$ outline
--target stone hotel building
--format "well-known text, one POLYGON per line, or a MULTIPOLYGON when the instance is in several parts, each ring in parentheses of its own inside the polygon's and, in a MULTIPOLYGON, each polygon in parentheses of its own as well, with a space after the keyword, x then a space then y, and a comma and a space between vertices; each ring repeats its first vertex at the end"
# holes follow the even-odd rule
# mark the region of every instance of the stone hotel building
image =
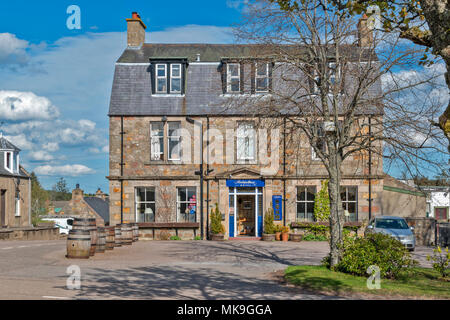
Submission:
MULTIPOLYGON (((161 44, 145 43, 145 25, 137 13, 133 13, 132 18, 126 19, 128 26, 127 46, 116 63, 109 110, 110 134, 109 180, 110 184, 110 225, 126 222, 140 222, 142 238, 159 239, 175 234, 184 239, 192 239, 197 236, 207 238, 210 213, 217 203, 222 216, 227 238, 260 237, 263 230, 263 216, 268 208, 274 207, 276 224, 289 225, 298 222, 313 221, 314 197, 328 173, 302 135, 285 129, 287 123, 279 128, 278 148, 270 153, 270 164, 258 162, 261 146, 256 128, 258 123, 265 120, 257 115, 249 116, 244 108, 236 109, 224 107, 230 96, 268 94, 280 75, 274 66, 276 62, 259 61, 252 58, 257 46, 226 44, 161 44), (293 148, 292 140, 298 148, 293 148)), ((342 176, 342 200, 348 221, 367 221, 369 217, 369 180, 371 187, 371 215, 381 214, 381 196, 383 189, 382 159, 373 154, 370 176, 367 156, 356 154, 344 161, 342 176)), ((348 49, 359 53, 361 46, 355 45, 348 49)), ((380 84, 375 82, 373 90, 380 90, 380 84)))

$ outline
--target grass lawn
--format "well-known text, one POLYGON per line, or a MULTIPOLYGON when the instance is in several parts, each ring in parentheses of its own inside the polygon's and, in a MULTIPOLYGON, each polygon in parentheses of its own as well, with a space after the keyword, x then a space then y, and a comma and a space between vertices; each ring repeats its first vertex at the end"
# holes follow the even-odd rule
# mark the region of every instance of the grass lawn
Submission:
POLYGON ((290 266, 285 271, 285 278, 287 282, 315 292, 343 295, 354 293, 372 294, 386 296, 399 296, 431 298, 450 299, 450 282, 439 279, 439 274, 432 269, 424 268, 415 268, 414 273, 397 280, 381 279, 381 289, 377 290, 371 290, 366 287, 367 278, 331 271, 325 267, 321 266, 290 266))

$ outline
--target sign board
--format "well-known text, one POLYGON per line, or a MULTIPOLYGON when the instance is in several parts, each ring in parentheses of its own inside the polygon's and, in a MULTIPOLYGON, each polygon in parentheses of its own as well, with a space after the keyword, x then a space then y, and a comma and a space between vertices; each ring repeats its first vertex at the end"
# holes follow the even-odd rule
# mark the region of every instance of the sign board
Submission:
POLYGON ((265 182, 264 180, 254 179, 239 179, 235 180, 227 179, 226 182, 227 187, 263 187, 265 186, 265 182))
POLYGON ((274 212, 274 220, 277 221, 281 221, 282 219, 282 214, 283 210, 282 209, 282 196, 280 195, 273 195, 272 198, 272 205, 274 212))

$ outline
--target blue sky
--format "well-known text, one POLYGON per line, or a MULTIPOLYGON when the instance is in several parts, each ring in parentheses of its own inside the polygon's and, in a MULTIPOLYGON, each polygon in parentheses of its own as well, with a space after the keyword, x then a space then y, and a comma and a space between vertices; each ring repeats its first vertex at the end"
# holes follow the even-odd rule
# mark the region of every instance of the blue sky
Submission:
POLYGON ((50 188, 61 176, 66 179, 71 190, 78 182, 86 192, 94 192, 99 187, 109 193, 107 178, 108 172, 108 110, 115 62, 126 46, 126 18, 131 17, 131 11, 137 11, 147 26, 146 42, 177 43, 181 42, 232 43, 231 26, 239 21, 243 0, 193 1, 68 1, 50 1, 0 1, 0 111, 2 101, 14 106, 14 110, 0 115, 0 129, 7 138, 22 149, 21 162, 27 170, 36 172, 44 188, 50 188), (78 5, 81 11, 81 30, 68 30, 66 21, 70 15, 66 12, 69 5, 78 5))
POLYGON ((188 6, 185 1, 57 1, 1 1, 0 6, 0 99, 14 99, 16 114, 0 115, 0 129, 6 137, 22 149, 21 160, 27 170, 36 172, 44 187, 49 188, 63 175, 71 188, 78 182, 86 192, 94 192, 99 186, 108 193, 108 157, 107 153, 108 139, 108 111, 114 64, 126 45, 126 18, 131 17, 131 11, 138 11, 147 26, 146 42, 192 42, 225 43, 233 42, 229 27, 239 19, 239 1, 191 1, 188 6), (72 4, 79 6, 81 11, 81 30, 69 30, 65 24, 70 15, 65 11, 72 4))

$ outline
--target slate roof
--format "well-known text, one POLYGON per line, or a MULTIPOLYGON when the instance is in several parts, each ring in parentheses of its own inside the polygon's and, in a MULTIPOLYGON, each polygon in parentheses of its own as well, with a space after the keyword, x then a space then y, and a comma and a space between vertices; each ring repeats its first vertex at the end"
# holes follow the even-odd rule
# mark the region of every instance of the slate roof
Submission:
POLYGON ((109 200, 104 200, 100 198, 96 197, 83 197, 84 201, 100 216, 103 218, 105 225, 109 223, 110 219, 109 214, 109 200))
POLYGON ((9 150, 20 151, 20 149, 14 145, 5 138, 2 136, 0 136, 0 150, 9 150))
MULTIPOLYGON (((223 107, 231 96, 223 95, 222 86, 221 68, 220 63, 224 58, 248 58, 261 55, 270 56, 270 52, 264 52, 265 48, 260 45, 201 44, 145 44, 139 49, 126 49, 116 63, 110 102, 109 116, 187 116, 222 115, 246 115, 249 110, 223 107), (150 60, 158 58, 185 58, 190 63, 186 70, 185 95, 152 95, 152 90, 150 60), (201 63, 195 63, 197 54, 200 54, 201 63)), ((354 55, 359 57, 361 48, 354 46, 345 46, 343 51, 350 55, 354 55)), ((302 47, 286 46, 291 50, 302 50, 302 47)), ((376 84, 373 90, 381 90, 381 84, 376 84)), ((363 113, 380 113, 376 111, 370 111, 368 107, 363 113)), ((278 76, 274 68, 273 80, 278 76)), ((369 52, 366 57, 374 58, 369 52)))

